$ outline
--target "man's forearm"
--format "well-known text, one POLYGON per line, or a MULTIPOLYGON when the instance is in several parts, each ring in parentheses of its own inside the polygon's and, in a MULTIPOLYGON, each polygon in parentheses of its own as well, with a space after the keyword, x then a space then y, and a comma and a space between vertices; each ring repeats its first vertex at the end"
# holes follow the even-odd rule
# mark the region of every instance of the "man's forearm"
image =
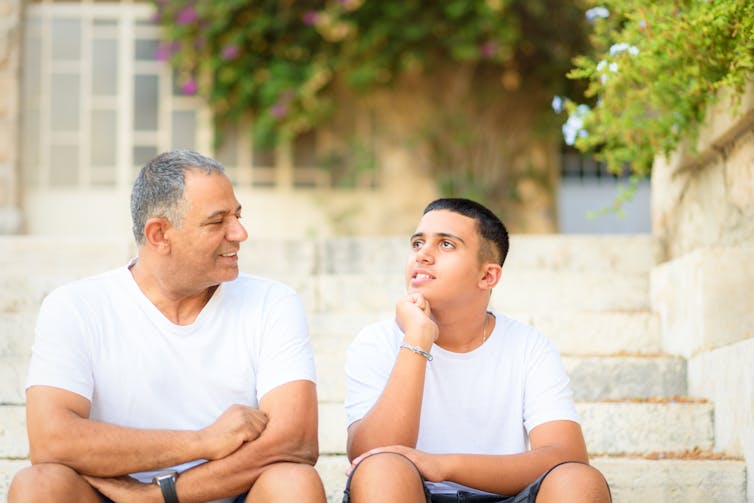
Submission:
POLYGON ((315 465, 318 455, 316 434, 311 438, 292 438, 288 436, 273 435, 266 432, 255 441, 243 445, 238 451, 223 459, 204 463, 181 474, 177 482, 177 493, 181 503, 203 502, 233 496, 246 492, 269 465, 281 462, 291 462, 315 465))
POLYGON ((50 419, 54 427, 45 428, 43 433, 36 431, 30 443, 30 456, 32 463, 57 463, 66 465, 83 474, 105 477, 112 477, 179 464, 201 458, 206 455, 200 433, 195 431, 163 430, 145 430, 128 428, 81 418, 74 415, 64 420, 50 419))

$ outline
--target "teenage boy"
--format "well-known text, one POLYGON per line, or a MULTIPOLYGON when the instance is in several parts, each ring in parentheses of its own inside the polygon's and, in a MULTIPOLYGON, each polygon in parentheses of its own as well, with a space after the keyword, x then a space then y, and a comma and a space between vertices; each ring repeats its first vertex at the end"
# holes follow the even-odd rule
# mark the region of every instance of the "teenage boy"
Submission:
POLYGON ((466 199, 440 199, 428 205, 410 242, 411 250, 406 268, 407 296, 397 303, 395 319, 371 325, 361 332, 348 350, 346 369, 347 376, 348 456, 352 462, 343 502, 401 501, 407 503, 465 501, 494 502, 610 502, 610 491, 601 472, 590 466, 568 379, 557 351, 551 342, 533 328, 488 309, 492 289, 499 283, 508 247, 508 234, 502 222, 484 206, 466 199))

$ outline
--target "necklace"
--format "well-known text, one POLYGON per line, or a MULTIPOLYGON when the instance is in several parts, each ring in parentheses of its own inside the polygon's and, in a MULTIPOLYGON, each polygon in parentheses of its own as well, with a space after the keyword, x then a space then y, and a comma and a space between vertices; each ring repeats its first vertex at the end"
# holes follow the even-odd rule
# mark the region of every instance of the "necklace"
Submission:
POLYGON ((488 322, 491 315, 494 319, 494 315, 488 311, 485 315, 485 319, 483 327, 483 331, 482 344, 484 344, 489 335, 487 331, 488 322))

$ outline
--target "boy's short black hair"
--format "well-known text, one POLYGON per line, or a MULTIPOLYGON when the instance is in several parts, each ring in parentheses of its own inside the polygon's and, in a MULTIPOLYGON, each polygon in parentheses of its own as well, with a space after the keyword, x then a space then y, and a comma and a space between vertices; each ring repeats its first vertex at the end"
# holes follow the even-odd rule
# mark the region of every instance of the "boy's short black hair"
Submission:
POLYGON ((509 238, 507 229, 499 218, 489 209, 477 202, 463 198, 440 198, 430 203, 424 210, 423 214, 438 210, 448 210, 473 219, 477 222, 477 226, 481 239, 479 254, 482 261, 490 262, 494 261, 502 266, 509 250, 509 238))

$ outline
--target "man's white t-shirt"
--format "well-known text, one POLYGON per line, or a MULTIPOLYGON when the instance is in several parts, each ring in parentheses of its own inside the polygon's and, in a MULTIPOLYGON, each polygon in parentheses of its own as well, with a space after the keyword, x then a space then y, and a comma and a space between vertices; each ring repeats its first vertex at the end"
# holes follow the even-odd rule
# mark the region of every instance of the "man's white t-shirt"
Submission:
MULTIPOLYGON (((134 428, 196 430, 210 425, 230 406, 237 403, 256 407, 267 392, 285 383, 297 380, 315 381, 315 367, 304 310, 300 299, 291 288, 274 281, 242 274, 234 280, 220 284, 192 325, 181 326, 171 323, 140 290, 128 268, 124 267, 70 284, 53 291, 44 301, 40 309, 27 384, 53 386, 79 394, 91 402, 90 419, 134 428)), ((153 471, 135 474, 142 481, 150 481, 153 471)), ((175 468, 181 471, 202 462, 198 460, 175 468)))
MULTIPOLYGON (((496 326, 484 344, 467 353, 453 353, 435 345, 430 349, 434 360, 427 363, 418 439, 416 449, 431 453, 512 454, 528 451, 528 432, 543 423, 558 420, 580 421, 574 405, 572 391, 558 352, 549 340, 534 328, 495 312, 496 326)), ((368 326, 361 331, 348 349, 346 361, 347 391, 345 405, 348 425, 364 417, 380 396, 392 369, 404 336, 393 319, 368 326)))

